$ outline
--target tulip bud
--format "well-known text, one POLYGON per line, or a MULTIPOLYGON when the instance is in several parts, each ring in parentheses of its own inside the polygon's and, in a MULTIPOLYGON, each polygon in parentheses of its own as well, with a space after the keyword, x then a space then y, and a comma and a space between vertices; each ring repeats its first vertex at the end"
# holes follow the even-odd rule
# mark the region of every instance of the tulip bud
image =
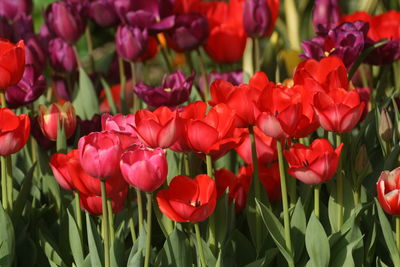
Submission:
POLYGON ((319 31, 319 25, 321 25, 326 29, 331 29, 338 25, 341 16, 340 7, 338 1, 339 0, 316 0, 314 4, 314 8, 312 17, 312 21, 315 31, 319 31))
POLYGON ((112 26, 118 23, 119 19, 116 13, 113 1, 109 0, 97 0, 92 2, 91 1, 89 8, 89 16, 99 25, 103 27, 107 27, 112 26))
POLYGON ((25 105, 34 101, 41 96, 46 88, 46 81, 43 75, 37 75, 32 65, 26 65, 24 73, 22 78, 17 85, 11 86, 7 88, 6 92, 6 96, 7 106, 12 108, 16 108, 25 105))
POLYGON ((47 58, 43 43, 39 35, 29 34, 25 39, 25 64, 28 65, 32 65, 34 68, 36 73, 42 73, 45 67, 47 58))
POLYGON ((70 102, 66 102, 62 107, 58 104, 53 104, 48 108, 43 105, 39 105, 38 120, 39 124, 44 135, 48 138, 53 141, 57 139, 58 127, 58 123, 65 131, 66 137, 67 139, 73 135, 75 131, 76 127, 76 117, 74 108, 70 102))
POLYGON ((355 161, 355 169, 357 173, 361 173, 364 172, 369 164, 369 162, 367 150, 366 146, 363 143, 360 148, 356 156, 355 161))
POLYGON ((1 0, 0 3, 0 16, 4 17, 10 20, 13 20, 24 14, 26 15, 31 13, 32 9, 32 0, 1 0))
POLYGON ((65 42, 59 38, 55 38, 49 42, 48 48, 50 55, 50 62, 52 66, 56 71, 64 72, 70 72, 74 71, 77 67, 77 63, 75 54, 72 46, 65 42))
POLYGON ((169 31, 169 35, 173 41, 173 45, 176 45, 178 51, 187 50, 191 50, 196 48, 202 44, 207 38, 209 34, 208 26, 208 22, 206 18, 199 14, 195 13, 186 14, 178 15, 175 19, 175 25, 173 29, 169 31))
POLYGON ((80 38, 84 31, 86 26, 86 21, 83 15, 83 10, 81 5, 76 3, 59 1, 53 3, 47 8, 46 13, 46 23, 52 32, 69 44, 74 44, 80 38))
POLYGON ((135 61, 139 59, 143 55, 146 50, 148 41, 148 34, 146 29, 142 31, 142 30, 137 27, 131 27, 127 25, 120 25, 117 30, 115 40, 116 44, 116 48, 118 55, 126 60, 131 61, 135 61))
POLYGON ((271 22, 271 16, 269 8, 265 0, 246 0, 243 7, 243 22, 244 28, 246 32, 250 37, 254 38, 261 37, 266 34, 268 27, 271 22))
POLYGON ((378 132, 380 137, 385 141, 387 142, 391 142, 392 141, 393 133, 393 126, 392 121, 386 109, 382 109, 380 116, 378 132))

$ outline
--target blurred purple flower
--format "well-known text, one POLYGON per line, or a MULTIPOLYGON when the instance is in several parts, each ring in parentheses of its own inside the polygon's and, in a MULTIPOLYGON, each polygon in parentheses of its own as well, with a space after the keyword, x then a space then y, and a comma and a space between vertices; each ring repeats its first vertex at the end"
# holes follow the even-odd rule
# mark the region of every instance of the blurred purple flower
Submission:
POLYGON ((126 60, 131 61, 135 61, 143 55, 146 50, 148 41, 148 34, 146 29, 142 30, 137 27, 133 27, 126 25, 120 25, 117 30, 115 40, 116 44, 116 48, 118 55, 126 60))
POLYGON ((188 101, 192 86, 194 81, 195 73, 193 73, 189 76, 187 78, 182 71, 179 70, 169 75, 164 75, 162 82, 160 86, 153 87, 148 85, 141 82, 136 85, 133 90, 142 100, 152 108, 156 108, 162 106, 175 107, 187 101, 188 101))
POLYGON ((66 79, 60 76, 53 76, 52 79, 52 87, 55 91, 56 95, 66 101, 71 101, 70 95, 70 91, 68 87, 68 83, 67 83, 66 79))
POLYGON ((82 120, 78 117, 79 134, 79 138, 80 137, 90 134, 92 132, 100 132, 102 129, 101 120, 101 116, 97 114, 96 114, 89 120, 82 120))
POLYGON ((45 67, 47 58, 47 55, 44 48, 42 40, 39 35, 31 34, 29 34, 24 37, 25 43, 25 64, 30 65, 31 65, 35 68, 35 72, 38 73, 42 73, 45 67))
MULTIPOLYGON (((400 39, 397 39, 393 40, 388 40, 387 43, 375 49, 369 54, 365 60, 365 63, 373 65, 377 65, 379 66, 391 64, 395 61, 400 59, 400 39)), ((368 38, 365 45, 365 49, 367 49, 372 46, 378 42, 375 42, 369 38, 368 38)))
POLYGON ((4 17, 0 16, 0 38, 7 39, 12 39, 13 33, 12 27, 8 22, 8 20, 4 17))
POLYGON ((33 26, 32 16, 30 15, 21 14, 21 15, 16 18, 12 24, 13 35, 13 39, 15 43, 22 39, 25 40, 26 36, 29 34, 33 34, 34 31, 33 26))
POLYGON ((314 7, 312 17, 312 23, 316 32, 319 32, 321 29, 321 27, 328 30, 335 28, 339 24, 341 15, 340 6, 338 0, 316 0, 314 3, 314 7))
POLYGON ((72 46, 65 42, 60 38, 55 38, 50 41, 48 47, 50 62, 53 68, 57 71, 64 72, 64 71, 69 72, 76 70, 77 64, 76 57, 72 46))
MULTIPOLYGON (((236 86, 242 83, 243 83, 243 72, 240 70, 224 73, 213 72, 207 75, 207 80, 208 84, 211 84, 214 80, 219 79, 225 80, 236 86)), ((198 84, 201 91, 204 92, 204 85, 202 75, 199 79, 198 84)))
POLYGON ((116 13, 113 0, 96 0, 92 2, 91 2, 89 6, 89 15, 96 23, 97 24, 103 27, 107 27, 116 25, 119 21, 119 19, 116 13))
POLYGON ((30 14, 32 10, 33 5, 32 0, 1 0, 0 3, 0 16, 1 16, 13 21, 17 18, 23 14, 26 15, 30 14))
POLYGON ((246 0, 243 7, 243 25, 246 32, 250 37, 255 38, 264 36, 271 22, 271 16, 270 11, 267 4, 265 0, 246 0))

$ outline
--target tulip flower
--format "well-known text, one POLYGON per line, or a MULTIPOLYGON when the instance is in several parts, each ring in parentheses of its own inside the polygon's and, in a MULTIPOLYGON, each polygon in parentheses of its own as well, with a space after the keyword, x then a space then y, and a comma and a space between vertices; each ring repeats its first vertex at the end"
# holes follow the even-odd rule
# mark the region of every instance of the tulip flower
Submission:
POLYGON ((157 108, 161 106, 175 107, 187 101, 188 101, 193 83, 195 77, 195 73, 193 73, 189 76, 187 78, 182 71, 179 70, 169 75, 164 75, 161 85, 162 86, 152 87, 142 82, 138 83, 134 88, 134 92, 146 103, 152 108, 157 108))
POLYGON ((44 135, 51 140, 55 141, 57 139, 58 129, 58 124, 65 130, 65 134, 67 139, 71 137, 74 133, 76 128, 76 117, 74 108, 70 102, 66 102, 62 107, 58 104, 53 104, 48 107, 43 105, 39 105, 38 121, 44 135))
POLYGON ((139 142, 137 135, 134 129, 135 125, 135 115, 131 114, 125 116, 121 114, 117 114, 113 116, 109 114, 103 114, 101 118, 102 130, 106 131, 110 131, 117 135, 120 138, 122 149, 125 149, 134 144, 140 143, 139 142))
POLYGON ((253 38, 262 37, 266 32, 271 21, 271 16, 269 8, 265 0, 245 0, 243 8, 243 25, 247 35, 253 38))
POLYGON ((57 1, 48 6, 45 16, 46 16, 46 23, 50 30, 52 32, 64 41, 71 45, 77 42, 85 30, 86 24, 86 20, 83 14, 82 4, 75 3, 62 1, 57 1))
POLYGON ((24 41, 19 41, 16 45, 4 39, 0 39, 0 90, 5 90, 9 86, 17 84, 23 76, 25 66, 25 62, 24 41))
POLYGON ((312 17, 312 21, 315 31, 318 32, 321 26, 325 29, 329 30, 333 28, 339 24, 341 15, 339 1, 337 0, 316 0, 314 3, 314 7, 312 17))
POLYGON ((36 73, 42 73, 45 67, 47 58, 47 54, 44 47, 43 41, 39 35, 34 35, 30 34, 29 37, 25 37, 25 62, 26 65, 32 65, 34 68, 36 73))
POLYGON ((381 110, 380 117, 378 124, 379 124, 378 131, 379 136, 385 141, 387 142, 391 142, 393 137, 393 124, 389 114, 385 108, 384 108, 381 110))
POLYGON ((400 180, 399 182, 400 174, 400 167, 399 167, 391 171, 383 171, 380 176, 378 180, 376 185, 376 189, 378 197, 379 202, 381 206, 385 211, 387 213, 391 215, 400 216, 400 196, 399 192, 400 188, 400 180))
POLYGON ((34 34, 34 31, 32 17, 31 15, 20 14, 17 19, 13 21, 11 25, 13 32, 13 40, 24 40, 24 41, 29 38, 29 36, 34 34))
POLYGON ((120 25, 117 30, 115 39, 116 47, 118 55, 126 60, 131 61, 136 61, 143 55, 147 48, 148 40, 148 33, 146 29, 142 30, 138 27, 133 27, 126 25, 120 25))
POLYGON ((194 179, 181 175, 174 177, 171 181, 168 189, 160 190, 157 195, 157 199, 158 205, 162 213, 172 220, 178 222, 186 222, 195 223, 203 221, 209 217, 213 212, 215 208, 217 199, 217 191, 215 181, 206 175, 202 174, 195 177, 194 179))
POLYGON ((363 112, 365 103, 361 102, 358 92, 354 90, 350 91, 347 91, 341 88, 339 88, 328 93, 322 92, 318 92, 314 97, 314 109, 321 127, 328 131, 331 131, 341 133, 351 131, 359 121, 363 112))
POLYGON ((96 23, 97 24, 102 27, 109 27, 114 25, 118 23, 119 19, 117 15, 115 10, 114 1, 112 0, 94 0, 96 1, 92 1, 89 5, 89 15, 96 23))
POLYGON ((306 184, 313 185, 317 185, 329 181, 335 173, 337 168, 343 144, 341 144, 334 150, 328 140, 322 138, 314 140, 312 144, 308 147, 299 143, 295 144, 288 150, 284 151, 285 157, 289 164, 288 172, 292 176, 306 184))
POLYGON ((40 148, 44 150, 49 150, 56 146, 56 142, 49 139, 44 135, 40 127, 38 120, 38 116, 31 118, 31 127, 30 132, 32 136, 33 137, 34 137, 40 148))
MULTIPOLYGON (((207 82, 207 84, 211 84, 214 81, 218 79, 224 80, 231 83, 232 85, 236 86, 242 83, 243 81, 243 72, 239 70, 235 71, 229 72, 224 73, 212 72, 206 76, 207 82)), ((202 75, 198 80, 198 87, 199 85, 201 91, 203 92, 205 91, 204 84, 204 80, 202 75)))
POLYGON ((79 154, 82 167, 88 174, 94 177, 106 180, 120 173, 119 164, 120 158, 122 151, 120 140, 117 135, 116 135, 111 132, 104 131, 102 132, 94 132, 81 138, 78 143, 79 154))
POLYGON ((58 153, 54 154, 51 156, 49 164, 52 170, 54 177, 60 186, 66 190, 74 190, 75 188, 72 182, 72 180, 69 172, 68 167, 70 164, 70 160, 79 155, 77 150, 71 150, 68 154, 58 153))
POLYGON ((31 65, 26 65, 24 73, 22 78, 17 85, 12 86, 8 87, 5 94, 6 98, 7 106, 13 108, 19 107, 30 103, 34 101, 41 96, 47 87, 45 79, 43 75, 37 75, 33 66, 31 65))
POLYGON ((177 139, 177 134, 182 126, 179 120, 177 120, 177 111, 171 111, 168 107, 164 107, 164 106, 157 109, 153 112, 144 109, 138 111, 135 115, 135 121, 136 125, 135 129, 140 140, 149 147, 154 148, 167 148, 174 144, 177 139))
POLYGON ((32 0, 4 0, 0 1, 0 16, 1 16, 13 21, 23 14, 26 15, 31 13, 33 5, 32 0))
POLYGON ((89 120, 82 120, 78 117, 79 133, 79 137, 81 137, 89 134, 92 132, 98 132, 102 131, 102 119, 100 115, 96 114, 89 120))
MULTIPOLYGON (((101 215, 102 213, 102 200, 101 196, 93 195, 89 195, 81 194, 80 197, 80 204, 82 208, 83 209, 94 215, 101 215)), ((112 211, 115 215, 116 214, 123 210, 126 200, 128 193, 128 188, 125 189, 110 197, 111 201, 112 211)))
POLYGON ((268 196, 268 199, 272 202, 278 202, 282 200, 281 186, 280 181, 280 177, 279 166, 277 161, 276 161, 271 165, 267 166, 261 165, 259 165, 259 178, 263 187, 266 192, 268 196))
POLYGON ((147 149, 139 149, 141 148, 130 151, 124 152, 121 157, 120 166, 122 174, 126 181, 132 186, 142 191, 152 193, 164 183, 168 173, 168 166, 165 154, 163 150, 158 148, 153 150, 147 149))
POLYGON ((55 38, 50 41, 48 45, 49 56, 50 62, 52 66, 56 71, 65 72, 71 72, 77 69, 77 62, 75 53, 72 46, 65 42, 59 38, 55 38))
POLYGON ((17 116, 14 112, 9 109, 5 108, 1 108, 0 111, 0 156, 7 156, 15 153, 19 151, 26 144, 29 137, 30 131, 30 122, 29 118, 26 114, 22 114, 17 116))
POLYGON ((0 16, 0 36, 5 39, 12 39, 13 31, 12 27, 9 23, 7 19, 4 17, 0 16))

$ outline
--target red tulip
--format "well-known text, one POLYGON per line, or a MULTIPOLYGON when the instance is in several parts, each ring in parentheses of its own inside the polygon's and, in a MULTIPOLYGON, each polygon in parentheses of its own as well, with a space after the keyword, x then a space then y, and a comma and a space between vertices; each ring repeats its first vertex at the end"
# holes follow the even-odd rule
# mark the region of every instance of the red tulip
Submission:
POLYGON ((49 139, 54 141, 57 140, 58 125, 60 121, 60 126, 64 128, 66 137, 67 139, 71 137, 74 133, 76 128, 77 123, 76 116, 74 108, 70 102, 65 102, 63 106, 61 106, 58 104, 52 104, 48 108, 43 105, 39 105, 38 119, 39 124, 44 135, 49 139))
POLYGON ((146 192, 153 192, 163 184, 168 174, 168 166, 165 154, 163 150, 158 148, 153 150, 147 149, 137 149, 132 151, 128 151, 122 154, 120 164, 122 174, 126 181, 132 186, 146 192))
POLYGON ((202 174, 195 177, 194 179, 181 175, 174 177, 171 182, 168 189, 160 190, 157 195, 157 201, 161 212, 174 221, 179 222, 187 222, 194 223, 203 221, 209 217, 213 212, 215 208, 217 199, 217 194, 216 185, 213 179, 206 175, 202 174))
POLYGON ((271 165, 267 166, 261 165, 259 167, 259 178, 263 187, 267 193, 269 200, 273 202, 277 202, 281 201, 282 197, 281 191, 280 178, 279 166, 277 161, 276 161, 271 165))
POLYGON ((235 133, 235 114, 229 107, 222 103, 215 106, 201 119, 192 119, 187 122, 187 131, 186 135, 187 141, 192 150, 199 153, 208 154, 215 160, 226 154, 229 150, 234 148, 242 142, 243 138, 235 133))
POLYGON ((106 131, 110 131, 117 135, 120 139, 122 148, 123 150, 134 144, 140 143, 139 142, 137 135, 134 129, 135 123, 135 115, 129 114, 125 116, 121 114, 117 114, 113 116, 109 114, 103 114, 101 118, 102 130, 106 131))
POLYGON ((154 148, 167 148, 174 144, 178 136, 177 135, 181 126, 180 122, 177 118, 177 111, 171 111, 168 107, 164 107, 164 106, 157 109, 153 112, 145 109, 138 111, 135 115, 135 119, 136 125, 135 129, 140 140, 149 147, 154 148))
POLYGON ((105 179, 110 178, 120 173, 119 163, 122 152, 121 144, 119 138, 111 132, 104 131, 102 132, 93 132, 86 136, 80 138, 78 145, 81 166, 89 175, 98 178, 105 179))
POLYGON ((399 167, 391 171, 383 171, 380 176, 377 182, 376 186, 378 198, 379 202, 381 206, 387 213, 391 215, 400 216, 400 167, 399 167))
POLYGON ((61 187, 67 190, 74 190, 75 188, 72 182, 72 181, 68 168, 71 159, 78 157, 78 150, 71 150, 68 154, 58 153, 52 155, 50 159, 50 163, 49 164, 52 170, 54 177, 58 183, 61 187))
MULTIPOLYGON (((93 195, 89 195, 81 194, 80 197, 80 204, 82 208, 83 209, 94 215, 101 215, 102 213, 102 198, 101 196, 93 195)), ((121 212, 124 207, 125 201, 127 197, 128 192, 128 188, 125 188, 124 190, 111 197, 112 209, 113 213, 115 214, 121 212)))
POLYGON ((26 114, 22 114, 17 116, 12 110, 5 108, 1 108, 0 111, 0 156, 7 156, 15 153, 19 151, 26 144, 29 137, 30 131, 30 122, 29 118, 26 114))
MULTIPOLYGON (((271 162, 277 159, 276 143, 275 139, 271 137, 266 135, 260 130, 256 127, 254 127, 254 131, 256 143, 257 156, 259 164, 266 164, 271 162)), ((237 152, 242 159, 248 164, 252 164, 252 156, 251 145, 248 130, 244 130, 245 134, 244 136, 244 140, 236 149, 237 152)))
POLYGON ((300 144, 295 144, 288 150, 284 151, 285 157, 289 164, 289 174, 299 180, 306 184, 313 185, 322 184, 320 183, 326 182, 332 178, 336 171, 338 164, 343 144, 341 144, 334 150, 328 140, 324 139, 315 139, 310 147, 300 144))
POLYGON ((23 75, 25 66, 25 53, 24 42, 20 41, 16 44, 11 43, 11 42, 5 39, 0 39, 0 90, 4 90, 8 87, 17 84, 21 79, 23 75))
POLYGON ((351 131, 359 121, 364 110, 365 103, 361 102, 359 94, 356 90, 349 91, 339 88, 328 93, 322 92, 317 93, 314 97, 314 109, 318 118, 321 127, 328 131, 339 132, 339 133, 351 131))

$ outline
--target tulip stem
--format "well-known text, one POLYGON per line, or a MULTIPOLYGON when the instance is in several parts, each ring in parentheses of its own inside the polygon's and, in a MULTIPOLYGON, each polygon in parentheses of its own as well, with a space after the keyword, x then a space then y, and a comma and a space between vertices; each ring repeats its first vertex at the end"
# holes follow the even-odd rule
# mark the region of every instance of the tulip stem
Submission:
POLYGON ((204 62, 201 56, 200 50, 198 48, 196 51, 199 59, 200 71, 203 79, 203 85, 205 93, 205 101, 208 101, 210 98, 210 90, 207 79, 206 70, 204 62))
POLYGON ((190 176, 191 175, 190 166, 189 157, 189 153, 183 153, 183 161, 185 174, 186 176, 190 176))
MULTIPOLYGON (((340 157, 339 160, 337 171, 337 196, 338 210, 337 217, 338 229, 339 231, 343 223, 343 184, 342 161, 342 157, 340 157)), ((337 132, 336 137, 336 146, 339 146, 341 143, 341 136, 337 132)))
POLYGON ((203 249, 202 242, 201 238, 200 231, 198 223, 196 223, 194 224, 195 230, 197 243, 198 247, 197 248, 201 263, 202 267, 206 267, 207 266, 206 263, 203 249))
MULTIPOLYGON (((261 201, 261 192, 259 176, 259 169, 257 153, 256 146, 256 141, 254 133, 254 126, 252 125, 248 127, 249 131, 249 136, 251 144, 252 158, 253 168, 252 183, 252 187, 254 191, 254 197, 260 201, 261 201)), ((255 241, 257 250, 262 248, 261 247, 261 228, 262 226, 261 221, 261 217, 256 210, 255 205, 254 199, 250 199, 249 204, 250 202, 253 207, 255 212, 255 232, 256 230, 255 241)))
POLYGON ((1 177, 2 195, 2 202, 4 210, 8 210, 7 187, 7 177, 6 164, 6 160, 5 156, 1 156, 1 171, 2 175, 1 177))
POLYGON ((104 232, 104 237, 103 235, 104 241, 104 255, 105 267, 110 267, 110 244, 109 233, 108 212, 107 204, 106 187, 105 180, 101 179, 101 183, 102 203, 102 209, 103 217, 102 217, 104 232))
POLYGON ((7 107, 5 95, 5 91, 1 90, 1 87, 0 89, 0 94, 1 106, 2 108, 6 108, 7 107))
POLYGON ((398 216, 397 215, 395 219, 396 223, 396 244, 399 251, 400 249, 400 217, 398 216))
MULTIPOLYGON (((215 213, 213 213, 209 218, 209 243, 212 251, 215 252, 216 250, 216 241, 215 236, 216 232, 215 219, 215 213)), ((212 158, 210 154, 206 154, 206 155, 207 175, 212 178, 213 178, 213 167, 212 158)))
POLYGON ((87 45, 89 60, 89 69, 91 73, 95 71, 95 64, 93 54, 93 43, 91 34, 89 25, 87 25, 85 32, 86 41, 87 45))
POLYGON ((290 231, 289 211, 288 208, 288 198, 287 193, 286 178, 284 164, 283 158, 282 145, 280 140, 277 140, 277 146, 278 158, 280 177, 281 186, 282 200, 283 209, 284 221, 284 226, 285 240, 286 246, 289 252, 292 253, 292 245, 290 231))
MULTIPOLYGON (((132 83, 131 87, 134 88, 135 88, 136 84, 137 84, 136 69, 135 63, 132 61, 130 62, 131 70, 131 83, 132 83)), ((133 93, 133 113, 134 113, 140 109, 139 103, 139 99, 136 93, 134 91, 133 93)))
POLYGON ((120 100, 121 106, 120 104, 121 111, 124 115, 126 112, 125 93, 126 81, 124 62, 122 57, 118 57, 119 72, 120 84, 120 100))
POLYGON ((133 191, 130 190, 132 189, 129 189, 128 194, 128 214, 130 214, 131 215, 129 219, 129 226, 131 234, 132 242, 133 243, 135 242, 137 237, 136 238, 136 234, 135 227, 133 217, 133 211, 132 207, 133 201, 132 201, 134 197, 133 195, 133 191))
POLYGON ((76 59, 77 64, 79 69, 83 69, 83 67, 79 54, 77 47, 75 45, 71 46, 73 47, 73 49, 76 59))
POLYGON ((165 49, 161 43, 161 41, 158 35, 156 35, 156 39, 160 47, 161 52, 162 56, 164 59, 168 72, 171 73, 172 71, 172 67, 170 61, 166 52, 165 49))
POLYGON ((139 229, 139 234, 142 231, 143 227, 143 207, 141 191, 140 190, 136 188, 137 200, 138 207, 138 211, 139 229))
POLYGON ((12 164, 12 160, 11 155, 9 155, 5 157, 7 166, 6 168, 7 174, 7 184, 8 200, 9 204, 8 204, 10 212, 13 208, 13 179, 12 164))
POLYGON ((77 189, 75 192, 74 202, 75 200, 75 208, 76 218, 79 234, 81 238, 81 242, 83 237, 82 228, 82 217, 80 205, 80 193, 77 189))
POLYGON ((253 42, 253 71, 255 74, 258 70, 259 72, 260 66, 259 62, 260 56, 260 52, 259 39, 257 38, 252 38, 253 42))
POLYGON ((110 233, 110 243, 113 243, 115 238, 114 224, 113 213, 112 207, 112 203, 111 199, 107 199, 108 218, 110 233))
POLYGON ((152 194, 150 193, 146 193, 147 201, 147 224, 146 247, 145 260, 144 267, 148 267, 149 266, 151 247, 151 236, 152 212, 152 194))
POLYGON ((319 184, 314 186, 314 211, 315 215, 319 220, 320 214, 320 200, 319 202, 320 196, 320 186, 319 184))

